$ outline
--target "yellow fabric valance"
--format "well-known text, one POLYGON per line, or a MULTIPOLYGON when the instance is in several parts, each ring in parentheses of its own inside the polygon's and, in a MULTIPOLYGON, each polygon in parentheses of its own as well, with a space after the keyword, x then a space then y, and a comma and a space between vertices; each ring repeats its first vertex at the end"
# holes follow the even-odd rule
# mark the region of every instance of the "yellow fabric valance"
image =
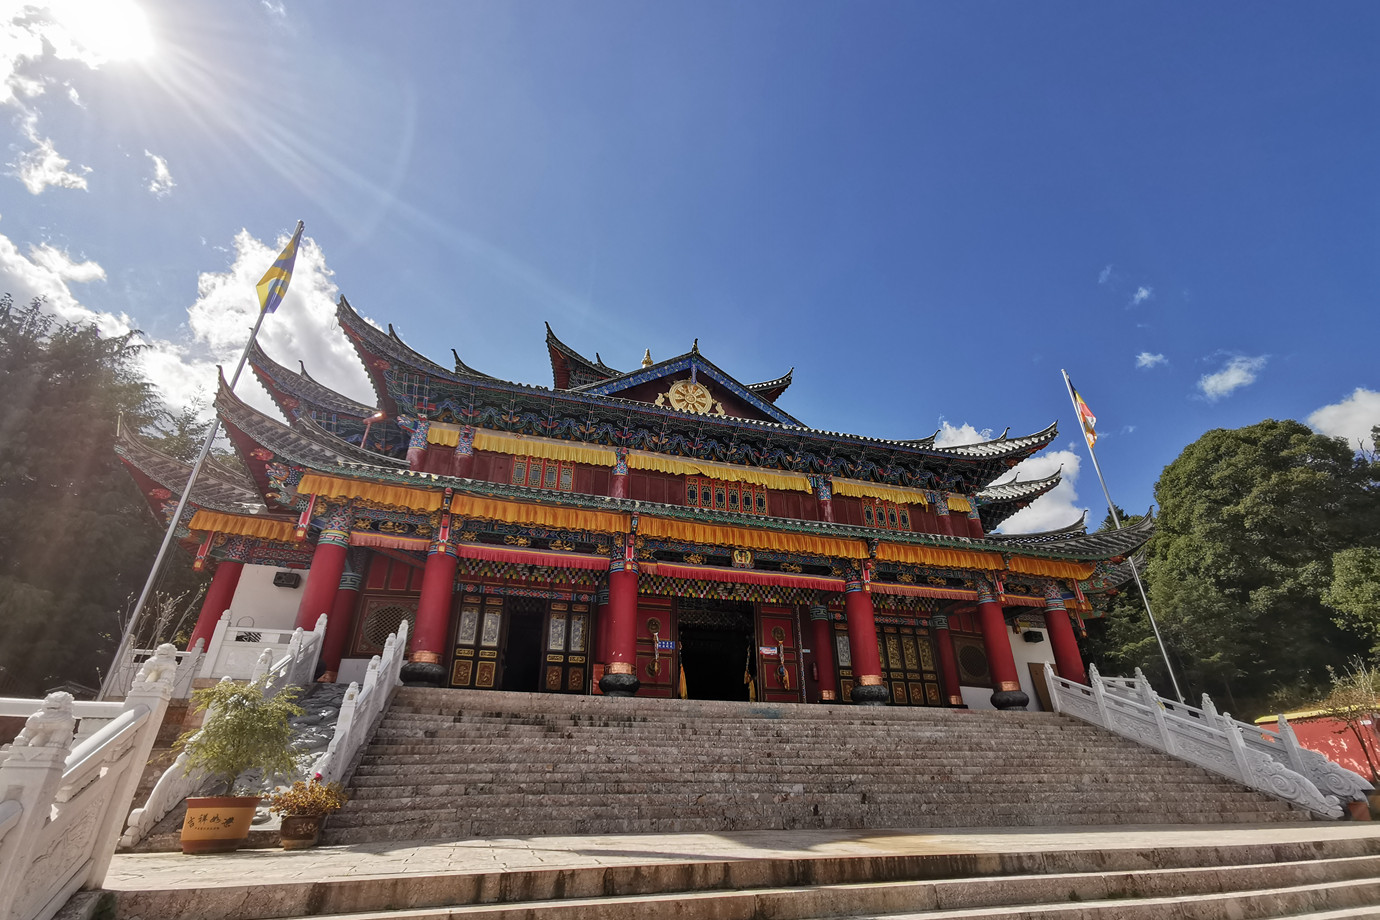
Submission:
POLYGON ((799 553, 830 557, 859 559, 868 557, 865 544, 860 540, 820 537, 807 534, 781 533, 642 516, 637 533, 650 537, 719 546, 731 546, 799 553))
POLYGON ((1084 580, 1090 577, 1096 568, 1093 564, 1072 562, 1059 560, 1049 560, 1018 556, 1012 556, 1008 568, 1014 573, 1061 578, 1084 580))
POLYGON ((296 488, 300 495, 315 494, 326 498, 347 499, 356 498, 379 504, 419 511, 431 511, 439 509, 443 503, 443 494, 439 491, 430 491, 337 478, 314 473, 306 473, 296 488))
POLYGON ((292 522, 248 516, 233 515, 199 509, 193 517, 189 526, 191 530, 222 533, 260 538, 278 542, 292 542, 294 538, 294 526, 292 522))
POLYGON ((913 564, 985 570, 1000 570, 1004 568, 1002 555, 995 553, 924 546, 881 543, 878 548, 877 556, 879 560, 913 564))
POLYGON ((427 437, 427 443, 447 447, 454 447, 458 445, 459 441, 460 426, 444 423, 432 422, 428 428, 427 437))
POLYGON ((631 518, 626 514, 532 504, 458 494, 452 498, 450 511, 465 517, 514 523, 531 524, 573 530, 583 530, 604 533, 628 533, 631 518))
POLYGON ((946 497, 947 506, 950 511, 954 511, 967 513, 972 511, 973 507, 969 499, 963 496, 949 493, 946 497))
POLYGON ((786 472, 762 470, 741 466, 708 462, 639 451, 628 451, 627 462, 629 468, 649 470, 677 475, 700 475, 727 481, 745 482, 769 488, 807 492, 811 491, 808 477, 802 474, 786 472))
POLYGON ((928 500, 923 490, 877 484, 851 479, 834 478, 832 487, 833 493, 844 496, 869 497, 901 504, 917 504, 928 508, 928 500))
MULTIPOLYGON (((483 429, 476 429, 473 445, 475 449, 480 450, 610 467, 616 464, 616 453, 613 448, 597 446, 551 439, 501 433, 483 429)), ((451 441, 451 447, 457 442, 451 441)))

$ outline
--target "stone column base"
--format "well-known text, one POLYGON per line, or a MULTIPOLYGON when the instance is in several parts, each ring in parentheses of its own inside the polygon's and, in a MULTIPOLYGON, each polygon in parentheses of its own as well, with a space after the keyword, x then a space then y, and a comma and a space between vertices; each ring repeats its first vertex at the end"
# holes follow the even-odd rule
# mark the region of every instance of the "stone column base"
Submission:
POLYGON ((408 686, 420 686, 441 687, 446 674, 445 668, 438 663, 414 661, 407 661, 401 668, 400 677, 404 684, 408 686))
POLYGON ((869 685, 855 684, 850 692, 850 698, 855 703, 865 705, 888 705, 890 701, 890 693, 886 686, 879 684, 869 685))
POLYGON ((991 695, 990 700, 995 708, 999 710, 1025 710, 1029 702, 1029 696, 1021 690, 998 690, 991 695))
POLYGON ((632 673, 606 673, 599 679, 599 687, 605 696, 616 697, 631 697, 635 695, 640 686, 640 680, 632 673))

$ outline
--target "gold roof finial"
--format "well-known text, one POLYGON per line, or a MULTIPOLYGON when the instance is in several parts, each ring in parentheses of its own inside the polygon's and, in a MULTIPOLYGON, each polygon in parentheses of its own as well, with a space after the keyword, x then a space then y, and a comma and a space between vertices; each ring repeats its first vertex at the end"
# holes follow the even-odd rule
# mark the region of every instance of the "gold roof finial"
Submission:
POLYGON ((650 354, 650 349, 648 348, 645 352, 641 364, 643 368, 651 367, 654 363, 650 354))

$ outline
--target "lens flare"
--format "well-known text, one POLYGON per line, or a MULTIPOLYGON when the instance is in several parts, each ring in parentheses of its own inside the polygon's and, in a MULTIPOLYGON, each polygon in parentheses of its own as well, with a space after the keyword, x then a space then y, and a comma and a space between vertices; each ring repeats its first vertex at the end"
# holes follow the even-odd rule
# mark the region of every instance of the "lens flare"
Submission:
MULTIPOLYGON (((67 39, 75 46, 75 52, 65 56, 99 62, 144 59, 153 53, 154 43, 148 19, 142 8, 130 0, 51 0, 49 11, 67 39)), ((50 40, 57 38, 49 34, 50 40)))

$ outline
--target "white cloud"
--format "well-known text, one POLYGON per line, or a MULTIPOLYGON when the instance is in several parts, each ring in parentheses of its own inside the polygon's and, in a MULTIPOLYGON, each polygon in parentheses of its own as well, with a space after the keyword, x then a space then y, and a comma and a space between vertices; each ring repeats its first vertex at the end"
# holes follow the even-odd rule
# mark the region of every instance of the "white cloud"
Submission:
POLYGON ((31 194, 38 195, 49 186, 73 189, 87 189, 86 175, 91 171, 89 167, 79 167, 77 172, 67 169, 70 161, 57 152, 50 138, 40 138, 35 135, 30 137, 37 146, 21 155, 18 162, 12 165, 17 169, 14 174, 22 181, 31 194))
POLYGON ((1153 289, 1143 285, 1138 287, 1131 298, 1130 306, 1137 306, 1153 297, 1153 289))
POLYGON ((1016 479, 1023 481, 1043 479, 1062 469, 1061 481, 1051 491, 1033 501, 1030 506, 1015 513, 1001 525, 1000 530, 1005 533, 1029 533, 1050 530, 1066 526, 1076 521, 1088 508, 1079 504, 1076 484, 1081 467, 1080 456, 1070 450, 1056 450, 1037 455, 1018 464, 1009 476, 1003 477, 999 482, 1007 482, 1016 479))
POLYGON ((1098 279, 1098 285, 1106 285, 1112 277, 1113 273, 1113 265, 1108 263, 1099 274, 1098 279))
POLYGON ((1308 416, 1308 424, 1320 433, 1333 437, 1341 437, 1354 447, 1359 441, 1364 450, 1373 451, 1377 448, 1370 436, 1372 427, 1380 424, 1380 392, 1357 387, 1352 394, 1339 402, 1321 407, 1308 416))
MULTIPOLYGON (((223 365, 227 377, 232 373, 259 310, 254 286, 287 241, 287 234, 270 245, 241 230, 233 240, 233 260, 224 272, 203 272, 198 279, 198 297, 188 308, 187 333, 176 341, 144 337, 147 347, 138 358, 142 369, 168 404, 177 409, 199 402, 208 404, 216 389, 215 364, 223 365)), ((375 398, 359 360, 335 321, 335 303, 338 293, 322 251, 310 237, 303 237, 289 292, 277 311, 265 319, 258 341, 271 356, 290 368, 301 358, 315 380, 371 405, 375 398)), ((94 323, 104 335, 121 335, 139 327, 128 315, 101 312, 82 304, 70 285, 105 281, 105 270, 93 260, 80 262, 48 243, 30 247, 27 257, 7 236, 0 234, 0 292, 10 292, 19 305, 39 296, 45 298, 45 309, 64 321, 94 323)), ((261 410, 277 415, 264 389, 245 378, 254 376, 246 369, 236 390, 241 397, 261 410)))
POLYGON ((106 273, 102 266, 91 260, 78 263, 73 260, 70 254, 47 243, 30 247, 30 258, 33 263, 65 281, 84 283, 106 280, 106 273))
POLYGON ((153 176, 147 187, 148 191, 158 198, 164 198, 168 196, 176 185, 169 169, 165 158, 154 154, 146 149, 144 153, 153 163, 153 176))
POLYGON ((946 419, 941 419, 941 428, 936 437, 935 447, 950 447, 981 442, 991 440, 993 436, 991 429, 985 429, 979 430, 969 424, 953 426, 946 419))
POLYGON ((1152 368, 1169 362, 1164 354, 1154 354, 1147 352, 1140 352, 1136 358, 1136 368, 1152 368))
POLYGON ((1268 360, 1268 356, 1249 357, 1243 356, 1236 356, 1229 359, 1225 366, 1217 372, 1202 376, 1198 382, 1198 388, 1209 401, 1215 401, 1229 395, 1238 389, 1254 382, 1268 360))

